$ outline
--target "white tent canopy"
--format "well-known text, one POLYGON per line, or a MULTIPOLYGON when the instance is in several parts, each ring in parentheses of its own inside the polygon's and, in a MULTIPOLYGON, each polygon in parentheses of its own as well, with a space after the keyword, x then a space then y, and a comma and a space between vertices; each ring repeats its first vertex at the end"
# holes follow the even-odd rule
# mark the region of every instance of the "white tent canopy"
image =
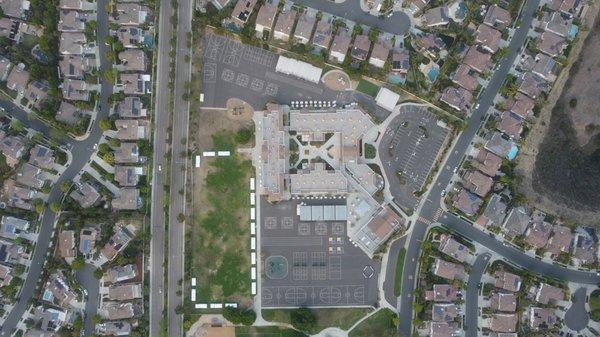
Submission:
POLYGON ((322 73, 322 69, 314 66, 308 63, 300 61, 295 59, 289 58, 283 56, 279 56, 278 61, 276 67, 276 71, 282 73, 300 78, 315 83, 319 83, 322 73))

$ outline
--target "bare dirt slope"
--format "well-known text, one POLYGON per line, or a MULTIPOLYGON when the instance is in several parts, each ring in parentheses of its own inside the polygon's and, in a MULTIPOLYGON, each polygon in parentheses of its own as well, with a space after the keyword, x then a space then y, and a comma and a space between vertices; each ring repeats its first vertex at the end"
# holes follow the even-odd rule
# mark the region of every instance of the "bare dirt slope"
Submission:
POLYGON ((588 224, 600 224, 600 136, 598 132, 600 128, 600 65, 600 21, 597 19, 599 4, 595 3, 589 10, 584 22, 590 30, 581 32, 580 40, 573 48, 571 57, 577 59, 562 71, 544 108, 532 129, 518 159, 518 171, 524 179, 520 188, 532 205, 575 221, 588 224))

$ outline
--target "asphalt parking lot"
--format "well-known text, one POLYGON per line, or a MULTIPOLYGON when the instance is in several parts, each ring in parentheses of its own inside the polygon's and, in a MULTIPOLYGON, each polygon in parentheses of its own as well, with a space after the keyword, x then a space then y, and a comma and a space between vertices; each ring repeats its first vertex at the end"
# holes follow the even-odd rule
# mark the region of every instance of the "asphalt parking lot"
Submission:
POLYGON ((305 199, 285 201, 273 206, 264 199, 261 202, 261 256, 264 268, 261 272, 262 282, 261 294, 263 307, 334 306, 361 306, 374 305, 377 301, 377 282, 380 266, 378 262, 371 259, 358 248, 352 245, 347 238, 345 221, 300 222, 300 217, 296 213, 297 205, 301 202, 318 205, 331 204, 345 204, 345 199, 309 200, 305 199), (287 264, 283 269, 279 265, 273 272, 273 261, 287 264))
POLYGON ((238 41, 227 37, 211 34, 206 34, 204 40, 204 54, 202 74, 202 92, 204 96, 203 107, 224 107, 228 99, 232 97, 240 98, 250 104, 254 109, 261 109, 269 102, 277 102, 285 105, 295 100, 322 100, 337 101, 338 105, 352 102, 354 93, 350 91, 338 92, 328 89, 321 83, 317 84, 287 75, 275 72, 278 55, 264 49, 244 44, 238 41))
POLYGON ((390 184, 390 190, 396 203, 401 207, 412 209, 417 205, 419 199, 413 194, 422 188, 428 175, 431 170, 444 142, 449 130, 438 125, 436 116, 423 107, 410 105, 401 107, 401 112, 389 125, 379 146, 379 152, 384 169, 390 184))

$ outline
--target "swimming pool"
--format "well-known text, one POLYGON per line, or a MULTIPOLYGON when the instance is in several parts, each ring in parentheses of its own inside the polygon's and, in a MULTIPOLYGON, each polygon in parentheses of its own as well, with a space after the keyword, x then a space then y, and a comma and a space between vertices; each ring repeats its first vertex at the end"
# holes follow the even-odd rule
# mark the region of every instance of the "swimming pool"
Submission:
POLYGON ((433 67, 429 70, 428 75, 428 76, 431 82, 435 82, 439 74, 439 68, 435 67, 433 67))
POLYGON ((508 154, 507 153, 507 158, 510 160, 512 160, 517 156, 518 152, 518 147, 516 145, 512 145, 512 146, 508 154))
POLYGON ((578 26, 576 25, 572 25, 570 29, 570 33, 569 34, 571 39, 575 38, 578 32, 578 26))

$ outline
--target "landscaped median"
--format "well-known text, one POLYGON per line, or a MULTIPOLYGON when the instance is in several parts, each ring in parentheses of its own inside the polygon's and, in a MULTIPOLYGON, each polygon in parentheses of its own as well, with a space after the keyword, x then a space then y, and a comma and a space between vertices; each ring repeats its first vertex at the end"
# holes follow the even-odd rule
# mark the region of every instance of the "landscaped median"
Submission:
POLYGON ((395 275, 394 294, 396 297, 400 296, 401 292, 402 280, 403 269, 406 252, 406 248, 403 248, 399 251, 398 258, 396 265, 395 275))

